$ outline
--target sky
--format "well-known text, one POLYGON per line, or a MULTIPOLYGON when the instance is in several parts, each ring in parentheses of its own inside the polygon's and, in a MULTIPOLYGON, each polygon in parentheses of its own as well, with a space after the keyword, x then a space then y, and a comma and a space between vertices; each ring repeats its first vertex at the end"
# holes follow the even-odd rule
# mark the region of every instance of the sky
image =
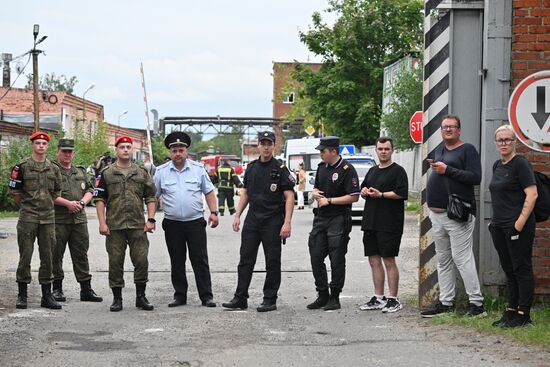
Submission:
MULTIPOLYGON (((309 52, 299 39, 299 31, 307 31, 312 22, 311 15, 317 11, 325 14, 327 20, 331 16, 323 11, 328 8, 327 0, 263 0, 233 1, 211 0, 196 1, 180 0, 135 1, 120 0, 85 2, 63 1, 10 1, 2 4, 3 17, 0 23, 0 53, 12 53, 15 58, 33 47, 33 24, 40 24, 40 37, 49 36, 38 48, 46 52, 39 57, 39 74, 54 73, 79 78, 73 94, 81 97, 88 86, 95 82, 95 87, 86 93, 86 99, 104 105, 106 121, 118 124, 119 115, 128 110, 120 119, 121 126, 144 128, 146 123, 139 63, 143 62, 149 109, 157 109, 160 117, 175 116, 272 117, 272 61, 320 62, 320 58, 309 52)), ((23 88, 26 82, 25 74, 13 86, 23 88)), ((32 61, 26 67, 24 74, 32 73, 32 61)), ((17 75, 12 63, 12 83, 17 75)))

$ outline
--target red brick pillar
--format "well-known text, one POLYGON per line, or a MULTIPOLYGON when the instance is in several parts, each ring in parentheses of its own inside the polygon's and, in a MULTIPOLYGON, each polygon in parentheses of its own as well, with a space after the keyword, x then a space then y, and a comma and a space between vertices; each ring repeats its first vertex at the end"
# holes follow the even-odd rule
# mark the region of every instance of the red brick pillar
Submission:
MULTIPOLYGON (((514 87, 524 78, 533 73, 544 70, 550 70, 550 0, 513 0, 512 36, 512 82, 514 87)), ((536 237, 534 245, 533 258, 535 277, 535 294, 541 298, 550 299, 550 220, 542 223, 537 223, 536 237)), ((550 154, 537 152, 530 149, 518 142, 518 151, 526 157, 533 165, 534 169, 550 176, 550 154)))

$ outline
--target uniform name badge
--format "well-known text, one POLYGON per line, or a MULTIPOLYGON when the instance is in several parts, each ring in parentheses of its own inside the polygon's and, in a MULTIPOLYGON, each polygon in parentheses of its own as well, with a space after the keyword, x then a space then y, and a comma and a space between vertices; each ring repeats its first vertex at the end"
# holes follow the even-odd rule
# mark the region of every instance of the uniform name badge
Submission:
POLYGON ((271 183, 270 189, 273 193, 274 192, 277 190, 277 184, 273 183, 272 185, 271 183))
POLYGON ((338 178, 339 176, 337 172, 333 173, 332 177, 332 181, 335 182, 338 178))

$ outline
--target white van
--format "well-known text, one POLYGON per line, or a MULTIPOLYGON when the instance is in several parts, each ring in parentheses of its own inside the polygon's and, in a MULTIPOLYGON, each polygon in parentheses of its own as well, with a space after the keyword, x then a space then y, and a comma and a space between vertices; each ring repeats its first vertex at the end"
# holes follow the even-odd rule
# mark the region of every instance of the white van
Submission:
MULTIPOLYGON (((306 183, 304 196, 306 204, 308 201, 308 193, 312 191, 313 187, 314 179, 318 164, 321 162, 319 151, 315 149, 319 144, 320 140, 319 138, 303 138, 301 139, 290 139, 285 142, 285 149, 284 151, 285 163, 289 170, 294 174, 298 169, 299 163, 303 162, 306 173, 306 183)), ((294 189, 297 190, 297 184, 294 189)))

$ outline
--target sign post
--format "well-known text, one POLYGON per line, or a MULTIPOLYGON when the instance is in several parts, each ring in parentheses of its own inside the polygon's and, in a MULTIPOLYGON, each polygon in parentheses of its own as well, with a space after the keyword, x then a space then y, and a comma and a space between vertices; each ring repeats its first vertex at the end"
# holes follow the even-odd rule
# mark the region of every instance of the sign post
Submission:
POLYGON ((521 81, 514 90, 509 101, 508 112, 509 120, 519 140, 531 149, 542 152, 550 152, 550 70, 545 70, 530 75, 521 81))
POLYGON ((421 111, 416 111, 411 118, 409 122, 409 129, 410 135, 415 144, 421 144, 423 139, 422 131, 423 112, 421 111))

